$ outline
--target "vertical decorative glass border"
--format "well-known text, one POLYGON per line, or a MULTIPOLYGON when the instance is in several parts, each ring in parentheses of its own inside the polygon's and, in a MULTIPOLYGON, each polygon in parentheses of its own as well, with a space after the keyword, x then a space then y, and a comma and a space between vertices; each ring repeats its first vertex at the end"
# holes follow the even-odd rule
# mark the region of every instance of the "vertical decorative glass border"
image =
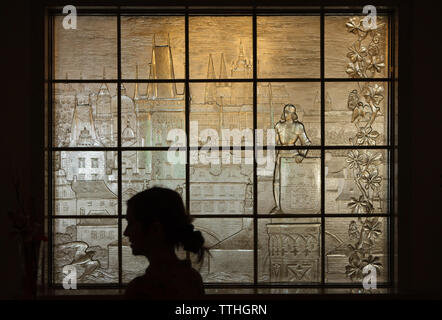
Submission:
MULTIPOLYGON (((359 217, 351 214, 326 214, 325 209, 325 151, 340 149, 371 149, 377 148, 386 150, 388 160, 388 212, 384 214, 363 214, 358 216, 367 217, 384 217, 388 222, 388 281, 377 286, 381 288, 393 288, 394 283, 395 257, 395 230, 393 221, 395 209, 395 118, 395 85, 394 81, 395 55, 395 31, 394 10, 379 10, 378 14, 388 15, 388 68, 386 78, 358 79, 363 82, 374 81, 383 81, 389 85, 386 91, 388 98, 388 133, 387 146, 328 146, 325 142, 325 84, 328 82, 355 81, 351 79, 325 77, 325 54, 324 50, 325 16, 336 14, 361 14, 355 10, 339 10, 321 7, 307 12, 302 9, 288 9, 268 10, 254 7, 249 10, 241 10, 240 15, 252 16, 253 60, 253 79, 239 79, 253 83, 253 129, 257 129, 257 90, 259 82, 276 82, 291 81, 295 82, 316 81, 320 82, 321 110, 321 145, 302 148, 321 150, 321 216, 311 214, 301 215, 275 215, 257 214, 257 164, 254 154, 253 176, 253 214, 236 216, 253 219, 253 240, 254 244, 253 265, 253 284, 222 283, 206 283, 206 289, 222 289, 233 288, 242 289, 251 288, 255 294, 261 289, 319 288, 322 293, 325 289, 339 288, 356 289, 361 288, 361 284, 325 283, 325 219, 359 217), (314 217, 321 219, 321 271, 319 284, 305 285, 285 283, 279 284, 266 284, 258 282, 258 219, 281 218, 291 218, 314 217), (320 78, 316 79, 289 78, 257 79, 257 15, 293 15, 306 13, 315 14, 320 16, 320 78)), ((53 229, 54 219, 58 219, 53 213, 53 162, 52 155, 54 151, 71 150, 76 149, 53 147, 53 125, 53 91, 55 83, 84 82, 102 82, 102 80, 65 80, 53 79, 54 17, 60 10, 48 10, 48 50, 47 114, 45 118, 47 126, 47 163, 48 173, 47 177, 48 213, 48 259, 47 280, 49 287, 55 287, 53 277, 54 266, 53 237, 53 229)), ((106 148, 89 148, 98 151, 116 151, 118 158, 118 257, 119 266, 118 284, 88 285, 78 286, 85 287, 125 288, 122 278, 122 220, 124 216, 122 210, 122 165, 122 152, 128 149, 121 145, 121 83, 126 82, 155 82, 148 79, 121 79, 121 16, 127 13, 119 7, 106 13, 117 17, 117 79, 106 80, 106 82, 117 84, 118 143, 116 147, 106 148)), ((193 14, 209 15, 214 14, 234 14, 231 9, 224 13, 216 8, 200 12, 187 6, 184 10, 172 11, 164 10, 161 14, 171 13, 184 16, 185 38, 185 79, 181 80, 185 87, 185 123, 187 136, 186 157, 186 195, 185 202, 188 209, 190 204, 189 165, 191 148, 189 143, 190 83, 200 81, 190 78, 189 69, 189 16, 193 14)), ((167 150, 167 147, 134 147, 133 150, 167 150)), ((139 13, 148 15, 159 12, 149 9, 140 9, 139 13)), ((256 136, 254 135, 253 142, 256 148, 256 136)), ((225 215, 216 217, 224 219, 225 215)), ((210 82, 210 78, 203 81, 210 82)), ((197 218, 204 218, 202 214, 197 218)), ((290 149, 299 149, 298 146, 290 149)), ((129 15, 134 13, 129 11, 129 15)))

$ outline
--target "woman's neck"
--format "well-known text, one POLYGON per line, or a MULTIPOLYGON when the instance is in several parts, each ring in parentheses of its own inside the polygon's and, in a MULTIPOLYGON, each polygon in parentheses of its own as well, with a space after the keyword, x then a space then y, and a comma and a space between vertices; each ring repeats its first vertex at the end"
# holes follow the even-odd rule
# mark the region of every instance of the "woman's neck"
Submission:
POLYGON ((170 250, 160 250, 148 257, 150 267, 151 266, 163 266, 173 264, 175 264, 180 261, 176 255, 173 249, 168 249, 170 250))

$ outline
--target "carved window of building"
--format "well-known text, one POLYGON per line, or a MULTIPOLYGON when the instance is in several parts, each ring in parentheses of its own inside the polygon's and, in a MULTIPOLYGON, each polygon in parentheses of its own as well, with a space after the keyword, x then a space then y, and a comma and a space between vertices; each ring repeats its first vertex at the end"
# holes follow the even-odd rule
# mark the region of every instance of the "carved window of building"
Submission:
POLYGON ((61 286, 65 264, 75 265, 82 275, 77 286, 122 287, 146 270, 147 260, 133 256, 124 235, 126 202, 133 194, 155 185, 172 188, 181 194, 187 209, 195 217, 194 224, 203 234, 211 253, 199 264, 192 260, 195 268, 202 274, 208 293, 303 293, 330 292, 334 289, 363 292, 362 281, 367 270, 377 273, 377 290, 392 288, 394 276, 393 211, 395 85, 393 77, 395 36, 394 9, 378 8, 376 19, 367 19, 360 8, 254 8, 246 9, 198 8, 178 9, 132 8, 113 10, 94 8, 77 12, 76 29, 64 29, 61 9, 51 9, 48 28, 50 77, 48 82, 49 184, 54 199, 49 209, 50 249, 48 282, 52 286, 61 286), (66 207, 81 209, 64 218, 54 197, 63 189, 67 190, 66 207), (79 264, 76 260, 81 253, 94 252, 86 256, 89 264, 79 264), (178 151, 169 152, 171 146, 179 147, 178 151), (184 139, 172 133, 184 132, 184 139))
POLYGON ((85 158, 78 158, 78 167, 81 168, 85 168, 85 158))
POLYGON ((91 161, 91 168, 98 168, 99 163, 98 160, 99 162, 98 158, 92 158, 91 161))

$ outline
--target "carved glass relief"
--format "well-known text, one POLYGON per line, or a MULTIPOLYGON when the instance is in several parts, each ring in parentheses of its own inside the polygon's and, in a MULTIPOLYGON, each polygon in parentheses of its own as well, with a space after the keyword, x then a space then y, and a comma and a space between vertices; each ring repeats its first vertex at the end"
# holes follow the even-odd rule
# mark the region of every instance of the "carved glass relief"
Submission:
MULTIPOLYGON (((325 78, 321 79, 320 16, 257 16, 257 78, 255 100, 253 82, 253 40, 251 16, 190 16, 189 20, 189 52, 185 52, 185 20, 183 16, 121 16, 121 34, 117 35, 117 17, 79 16, 77 31, 63 30, 61 16, 54 19, 54 82, 52 94, 52 207, 53 283, 61 284, 64 266, 76 266, 80 284, 108 283, 123 285, 144 272, 149 263, 145 258, 133 256, 128 241, 122 234, 125 227, 126 200, 138 192, 155 185, 167 187, 180 193, 190 213, 195 216, 194 226, 203 233, 210 252, 200 264, 191 259, 206 283, 268 284, 259 293, 313 293, 318 289, 288 288, 293 285, 317 285, 361 283, 363 267, 371 265, 379 272, 378 282, 389 282, 388 222, 390 185, 389 125, 388 19, 379 15, 376 29, 366 29, 358 16, 324 16, 324 56, 325 78), (117 36, 121 36, 121 79, 117 74, 117 36), (188 133, 191 149, 175 135, 173 130, 188 133), (189 79, 185 79, 186 53, 189 59, 189 79), (271 288, 274 283, 287 284, 287 288, 271 288), (245 148, 254 146, 260 148, 256 154, 245 148), (181 147, 178 151, 167 150, 170 146, 181 147), (254 116, 256 121, 255 141, 253 136, 254 116), (231 146, 242 146, 244 150, 234 150, 231 146), (252 159, 258 161, 255 172, 252 159), (190 124, 186 128, 186 112, 190 124), (258 259, 254 264, 255 249, 258 259)), ((234 293, 241 289, 212 289, 212 293, 234 293)))

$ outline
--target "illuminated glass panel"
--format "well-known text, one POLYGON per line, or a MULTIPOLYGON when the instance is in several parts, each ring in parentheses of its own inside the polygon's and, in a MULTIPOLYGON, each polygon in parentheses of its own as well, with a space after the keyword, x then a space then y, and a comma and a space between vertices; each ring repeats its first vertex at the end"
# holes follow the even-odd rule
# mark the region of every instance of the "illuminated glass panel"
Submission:
POLYGON ((53 220, 54 229, 53 232, 53 275, 54 283, 62 285, 64 277, 71 272, 75 272, 76 276, 77 284, 81 284, 118 283, 118 272, 119 268, 118 259, 118 252, 111 249, 118 244, 118 224, 117 219, 82 217, 80 216, 74 219, 64 219, 58 218, 53 220))
POLYGON ((263 78, 319 78, 320 74, 320 20, 319 16, 258 16, 257 21, 258 73, 258 77, 263 78))
POLYGON ((361 218, 355 217, 353 218, 328 218, 325 222, 325 254, 326 282, 331 283, 360 283, 368 271, 363 268, 367 266, 376 270, 376 279, 379 284, 388 281, 389 264, 387 238, 388 240, 388 222, 387 218, 379 217, 367 217, 361 218))
POLYGON ((84 16, 78 15, 77 20, 76 29, 65 29, 63 25, 64 16, 54 16, 53 45, 54 63, 54 79, 102 79, 103 75, 108 79, 115 79, 117 76, 117 18, 110 16, 84 16))
POLYGON ((252 17, 212 17, 191 16, 189 19, 189 47, 190 69, 190 78, 207 79, 253 78, 252 47, 252 17))
MULTIPOLYGON (((256 51, 254 55, 253 15, 209 16, 189 14, 187 36, 185 14, 170 16, 80 16, 77 22, 78 30, 64 30, 61 16, 54 17, 50 118, 51 184, 51 284, 62 284, 64 267, 70 266, 78 270, 79 284, 124 286, 147 268, 148 260, 132 255, 129 240, 124 236, 126 201, 137 192, 156 185, 170 188, 180 193, 194 220, 195 228, 203 233, 210 253, 200 264, 190 255, 194 267, 200 271, 205 282, 220 285, 209 293, 246 293, 242 285, 261 285, 249 292, 270 293, 314 293, 336 285, 361 284, 361 269, 368 265, 375 268, 380 283, 391 281, 389 221, 392 167, 391 159, 391 82, 388 63, 390 46, 388 17, 379 15, 376 28, 367 30, 359 17, 324 14, 324 35, 320 29, 322 17, 317 12, 309 15, 256 15, 256 51), (243 150, 218 150, 205 147, 233 146, 243 150), (238 133, 235 138, 223 136, 223 130, 238 133), (170 146, 183 147, 178 151, 170 151, 170 146), (247 146, 258 147, 255 155, 247 146), (222 287, 227 283, 239 288, 222 287), (321 40, 325 44, 322 57, 321 40), (121 33, 117 34, 119 20, 121 33)), ((186 255, 182 250, 176 253, 184 259, 186 255)))

